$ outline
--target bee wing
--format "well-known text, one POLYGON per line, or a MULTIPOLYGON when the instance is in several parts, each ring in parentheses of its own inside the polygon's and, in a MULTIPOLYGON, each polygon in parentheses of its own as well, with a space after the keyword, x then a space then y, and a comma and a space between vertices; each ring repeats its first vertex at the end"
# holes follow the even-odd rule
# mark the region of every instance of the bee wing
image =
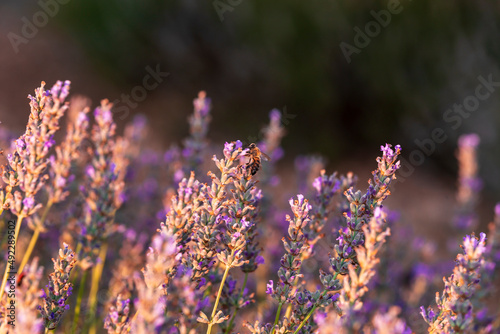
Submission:
POLYGON ((262 156, 263 160, 268 161, 272 160, 271 159, 268 155, 262 152, 260 152, 261 154, 261 158, 262 156))

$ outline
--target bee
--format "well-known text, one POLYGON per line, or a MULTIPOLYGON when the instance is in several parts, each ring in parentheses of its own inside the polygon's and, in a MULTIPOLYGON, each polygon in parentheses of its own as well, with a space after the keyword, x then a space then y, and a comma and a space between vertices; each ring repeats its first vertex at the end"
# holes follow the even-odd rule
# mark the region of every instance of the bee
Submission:
POLYGON ((245 156, 249 158, 249 160, 245 165, 246 171, 252 174, 250 175, 255 175, 258 171, 260 168, 261 163, 261 159, 268 161, 270 160, 270 157, 266 154, 261 151, 254 143, 253 143, 248 146, 245 156))

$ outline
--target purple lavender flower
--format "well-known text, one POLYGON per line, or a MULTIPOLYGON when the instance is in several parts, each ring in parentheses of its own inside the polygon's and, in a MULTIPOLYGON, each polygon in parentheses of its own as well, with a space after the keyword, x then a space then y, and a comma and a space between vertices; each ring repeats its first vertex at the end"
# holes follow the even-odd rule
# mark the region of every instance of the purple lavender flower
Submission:
POLYGON ((96 123, 93 128, 91 138, 95 147, 92 151, 92 160, 86 168, 86 179, 82 194, 85 200, 83 215, 79 220, 80 230, 86 229, 87 233, 84 237, 80 236, 80 241, 82 245, 82 251, 80 265, 85 269, 93 265, 96 259, 101 242, 106 239, 111 230, 116 211, 121 205, 124 199, 123 192, 125 173, 129 161, 126 157, 126 151, 128 143, 124 138, 115 138, 115 132, 116 126, 112 120, 111 105, 108 100, 103 100, 100 107, 96 109, 94 113, 96 123))
POLYGON ((59 250, 59 255, 57 260, 53 259, 54 265, 54 273, 49 274, 48 294, 43 293, 43 306, 39 306, 44 323, 45 328, 52 330, 56 328, 60 322, 61 318, 65 311, 69 309, 69 304, 67 304, 67 299, 72 293, 72 285, 69 281, 70 274, 76 262, 75 255, 68 245, 64 243, 63 246, 65 248, 59 250))
POLYGON ((356 266, 357 264, 356 254, 349 250, 354 247, 363 245, 364 241, 364 236, 362 232, 362 226, 372 218, 377 208, 381 206, 382 201, 390 194, 389 188, 390 182, 396 178, 395 173, 400 166, 400 162, 396 161, 401 151, 400 145, 396 145, 394 151, 388 143, 386 146, 380 146, 384 156, 377 158, 378 165, 378 169, 373 172, 373 180, 369 180, 369 186, 365 194, 358 190, 355 192, 352 187, 345 192, 345 196, 350 203, 350 213, 345 213, 348 230, 340 229, 339 233, 342 238, 342 246, 339 244, 335 246, 335 250, 339 257, 335 259, 331 257, 331 263, 334 271, 344 275, 348 273, 348 265, 351 263, 356 266))
POLYGON ((478 146, 480 142, 480 137, 476 134, 472 133, 474 134, 468 134, 460 136, 458 141, 459 147, 474 147, 474 148, 478 146))
MULTIPOLYGON (((56 149, 56 154, 50 157, 50 164, 49 173, 51 181, 47 189, 49 197, 48 200, 48 206, 63 201, 69 194, 67 187, 74 177, 70 171, 72 163, 79 157, 78 150, 81 146, 83 142, 88 136, 87 131, 88 125, 87 114, 89 110, 88 108, 84 108, 84 110, 79 112, 78 120, 73 122, 69 122, 65 139, 56 149)), ((50 146, 54 145, 56 143, 51 141, 50 146)))
POLYGON ((274 294, 274 285, 273 280, 269 280, 269 282, 266 286, 266 294, 272 294, 270 295, 274 294))
POLYGON ((198 98, 193 101, 194 110, 193 114, 189 117, 190 135, 184 142, 184 149, 182 150, 182 154, 186 162, 183 173, 188 174, 193 171, 198 175, 199 169, 203 162, 203 154, 207 144, 206 142, 206 138, 211 118, 210 114, 211 104, 210 99, 206 97, 206 93, 202 91, 198 94, 198 98))
POLYGON ((337 304, 343 316, 342 322, 342 326, 346 328, 352 328, 357 321, 359 311, 363 305, 362 298, 368 290, 369 283, 375 275, 375 266, 379 263, 380 259, 378 254, 386 239, 390 234, 390 230, 386 225, 385 219, 386 214, 380 206, 376 207, 370 220, 367 224, 362 226, 365 241, 362 246, 358 246, 353 249, 349 246, 345 250, 344 258, 348 258, 354 250, 359 268, 359 270, 355 270, 354 264, 348 264, 348 274, 344 279, 343 286, 337 304))
POLYGON ((341 181, 337 178, 337 174, 336 172, 329 176, 325 175, 325 170, 322 170, 319 177, 315 178, 312 185, 315 190, 314 198, 311 213, 311 223, 306 226, 304 230, 306 237, 308 248, 304 253, 301 260, 303 261, 311 257, 314 252, 314 247, 322 238, 324 234, 322 232, 327 221, 331 210, 329 208, 335 195, 340 191, 341 181))
POLYGON ((134 275, 134 279, 138 293, 138 302, 134 303, 137 309, 137 315, 130 325, 130 332, 135 333, 160 333, 166 330, 165 325, 170 319, 165 315, 166 305, 166 297, 161 291, 156 288, 150 287, 137 275, 134 275))
POLYGON ((35 201, 34 201, 33 197, 26 197, 25 199, 24 197, 23 203, 24 207, 28 210, 32 209, 34 206, 35 201))
POLYGON ((459 184, 457 195, 458 208, 455 217, 455 226, 462 230, 469 230, 475 228, 478 223, 478 218, 475 211, 479 198, 479 192, 482 187, 482 182, 478 175, 477 150, 480 140, 478 134, 462 135, 459 139, 459 148, 457 154, 459 165, 459 174, 458 178, 459 184))
POLYGON ((124 334, 129 333, 130 329, 129 314, 130 309, 129 305, 130 303, 130 299, 122 299, 121 295, 119 295, 116 300, 116 303, 110 307, 108 316, 105 318, 104 328, 107 329, 109 334, 124 334))
MULTIPOLYGON (((8 185, 5 192, 0 189, 0 198, 4 200, 1 212, 5 208, 10 208, 13 214, 18 216, 22 214, 24 218, 31 216, 43 205, 28 201, 25 207, 22 201, 26 198, 34 199, 36 194, 42 189, 48 178, 44 173, 49 163, 48 153, 54 142, 53 135, 59 128, 59 120, 68 108, 64 103, 64 98, 56 95, 51 95, 44 88, 46 83, 42 82, 41 86, 35 90, 35 96, 29 95, 31 111, 25 133, 15 141, 13 152, 8 158, 8 164, 2 174, 4 182, 8 185)), ((56 92, 62 84, 59 80, 53 88, 56 92)))
POLYGON ((473 332, 474 324, 477 310, 474 309, 473 302, 477 294, 482 290, 481 281, 481 273, 487 264, 484 258, 486 250, 485 242, 487 236, 482 232, 479 239, 473 235, 464 237, 462 248, 464 253, 458 255, 456 261, 456 265, 451 276, 444 279, 445 287, 441 295, 436 296, 437 305, 439 312, 436 312, 430 308, 425 309, 421 306, 421 313, 424 319, 430 326, 429 331, 443 332, 448 333, 454 332, 458 327, 463 333, 473 332))

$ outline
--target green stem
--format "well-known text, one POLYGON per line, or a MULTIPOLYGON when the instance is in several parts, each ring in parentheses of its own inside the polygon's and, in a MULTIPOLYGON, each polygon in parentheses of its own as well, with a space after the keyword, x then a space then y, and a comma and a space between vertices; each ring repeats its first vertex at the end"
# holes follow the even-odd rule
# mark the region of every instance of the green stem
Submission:
POLYGON ((91 289, 89 297, 89 314, 87 318, 90 323, 90 327, 89 334, 96 334, 96 321, 95 323, 97 304, 97 295, 99 284, 102 274, 107 253, 108 244, 106 242, 102 245, 99 256, 100 262, 94 267, 92 275, 92 280, 91 289))
POLYGON ((283 302, 280 302, 278 308, 276 315, 274 325, 273 323, 273 328, 271 334, 274 334, 276 325, 278 324, 280 316, 281 311, 283 304, 283 302))
MULTIPOLYGON (((218 305, 222 292, 225 281, 227 278, 229 271, 232 267, 230 265, 226 265, 226 267, 218 292, 215 304, 214 305, 213 310, 211 316, 210 322, 208 326, 206 334, 210 334, 213 324, 213 320, 216 314, 218 305)), ((234 255, 235 250, 233 250, 232 249, 230 258, 232 258, 234 255)))
POLYGON ((40 233, 40 228, 37 226, 34 231, 27 249, 24 255, 19 268, 18 273, 22 273, 23 270, 29 259, 37 241, 40 233))
MULTIPOLYGON (((235 311, 231 318, 227 328, 225 334, 229 334, 232 328, 234 320, 236 316, 236 314, 239 309, 238 303, 235 310, 235 311)), ((237 304, 242 297, 247 283, 248 277, 248 271, 247 273, 246 271, 241 291, 237 300, 236 301, 237 304)))
POLYGON ((22 273, 23 270, 29 259, 38 239, 40 232, 41 226, 43 226, 46 219, 49 211, 53 204, 51 200, 49 200, 46 205, 40 221, 39 225, 36 226, 28 247, 24 255, 19 268, 18 273, 22 273))
MULTIPOLYGON (((304 319, 300 324, 296 330, 295 330, 294 334, 297 334, 301 328, 302 328, 312 315, 317 308, 319 304, 315 304, 314 306, 304 319)), ((318 300, 322 299, 327 292, 325 289, 318 300)))
POLYGON ((297 329, 295 330, 294 334, 297 334, 299 331, 305 324, 314 312, 318 306, 317 303, 311 310, 306 317, 301 323, 297 329))
MULTIPOLYGON (((299 281, 299 277, 301 269, 301 267, 298 268, 296 277, 297 276, 295 280, 292 289, 293 287, 292 294, 294 294, 297 290, 297 286, 299 281)), ((287 307, 285 315, 286 318, 289 318, 292 310, 292 304, 290 303, 287 307)), ((301 255, 301 264, 304 260, 302 256, 301 255)))
POLYGON ((89 270, 85 270, 80 281, 80 285, 79 289, 75 308, 75 312, 74 316, 73 325, 71 330, 71 334, 74 334, 77 327, 80 314, 82 300, 85 287, 86 279, 89 270))

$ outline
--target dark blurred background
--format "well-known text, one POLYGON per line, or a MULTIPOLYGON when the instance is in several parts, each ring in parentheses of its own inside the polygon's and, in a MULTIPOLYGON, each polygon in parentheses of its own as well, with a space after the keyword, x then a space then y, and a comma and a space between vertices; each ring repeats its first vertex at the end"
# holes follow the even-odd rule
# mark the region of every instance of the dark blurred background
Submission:
POLYGON ((288 163, 297 154, 318 153, 327 157, 332 168, 346 161, 367 161, 371 170, 380 145, 386 142, 402 144, 405 158, 416 148, 415 140, 429 139, 434 128, 442 128, 447 136, 417 169, 431 171, 436 178, 444 178, 453 186, 457 168, 455 154, 457 138, 464 133, 477 132, 480 136, 481 177, 485 180, 485 196, 497 201, 500 188, 498 169, 500 165, 500 86, 454 129, 442 119, 446 111, 474 94, 480 76, 500 83, 500 1, 419 0, 385 1, 300 1, 226 0, 206 1, 60 0, 22 1, 1 2, 0 95, 0 117, 3 125, 14 131, 22 131, 29 112, 27 96, 43 79, 50 86, 58 79, 72 80, 72 93, 89 96, 95 105, 103 98, 114 100, 142 85, 148 66, 170 74, 126 115, 117 113, 119 126, 123 126, 136 113, 145 113, 152 122, 153 145, 163 148, 187 135, 188 129, 186 119, 192 109, 192 100, 199 90, 205 89, 213 102, 213 120, 209 136, 215 143, 255 136, 266 122, 271 108, 285 109, 290 116, 283 145, 288 163), (346 58, 340 43, 355 51, 346 58), (388 24, 372 24, 380 16, 388 24), (359 30, 372 36, 359 37, 359 30))

